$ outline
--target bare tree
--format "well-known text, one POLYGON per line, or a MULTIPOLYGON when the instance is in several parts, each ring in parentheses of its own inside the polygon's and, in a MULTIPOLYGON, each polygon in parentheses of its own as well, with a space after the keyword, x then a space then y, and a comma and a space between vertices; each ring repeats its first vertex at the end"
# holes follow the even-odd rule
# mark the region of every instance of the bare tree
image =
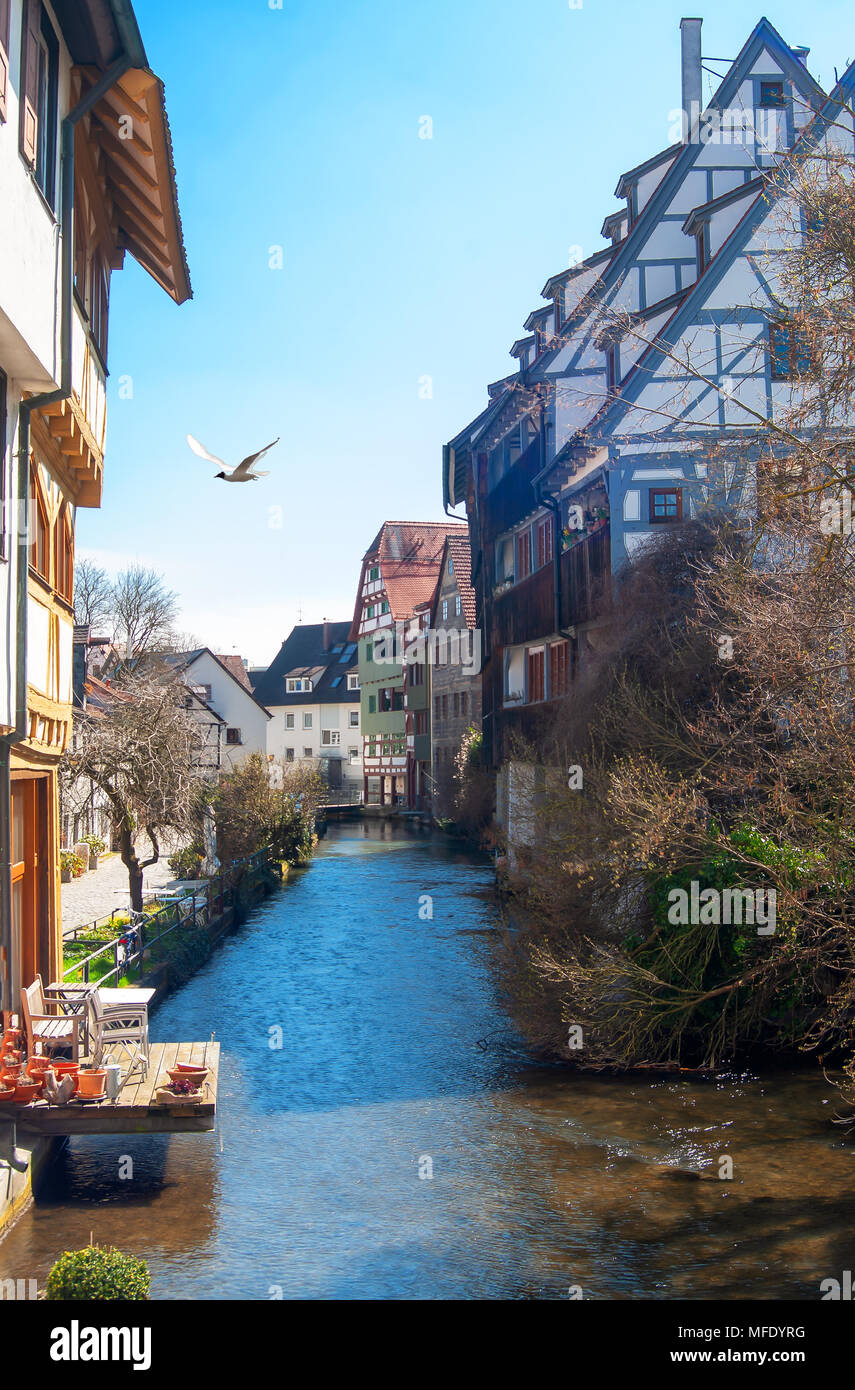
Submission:
POLYGON ((76 624, 90 626, 93 630, 111 623, 113 606, 112 585, 106 572, 91 560, 83 559, 75 565, 74 594, 74 615, 76 624))
POLYGON ((201 742, 200 727, 186 708, 186 691, 181 681, 149 675, 130 674, 120 689, 114 690, 108 710, 83 716, 77 727, 76 746, 65 755, 64 776, 68 779, 88 778, 102 789, 111 805, 122 860, 128 871, 132 908, 141 910, 144 870, 159 860, 163 835, 189 836, 198 831, 201 787, 197 766, 201 742), (140 859, 136 841, 141 832, 148 838, 151 853, 140 859))
POLYGON ((133 564, 119 574, 112 586, 112 610, 114 626, 114 639, 124 645, 125 662, 130 663, 135 658, 153 651, 168 650, 178 613, 177 595, 166 587, 163 577, 157 571, 133 564))

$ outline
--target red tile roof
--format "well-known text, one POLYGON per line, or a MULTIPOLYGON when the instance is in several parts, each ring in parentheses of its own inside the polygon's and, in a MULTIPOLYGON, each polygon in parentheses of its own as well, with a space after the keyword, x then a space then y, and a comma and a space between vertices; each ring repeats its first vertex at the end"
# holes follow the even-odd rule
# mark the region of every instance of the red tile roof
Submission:
POLYGON ((448 537, 447 544, 448 553, 453 563, 453 576, 456 581, 461 598, 462 609, 469 629, 475 629, 477 619, 475 591, 471 583, 471 551, 468 533, 466 536, 453 535, 448 537))
POLYGON ((243 660, 239 655, 233 654, 226 655, 215 653, 217 660, 227 667, 233 676, 243 684, 248 691, 252 692, 252 688, 243 660))
POLYGON ((468 537, 467 523, 386 521, 383 525, 365 555, 354 621, 354 631, 358 628, 361 600, 361 591, 365 567, 379 562, 386 594, 392 616, 396 621, 410 619, 417 605, 431 601, 440 569, 446 538, 450 536, 468 537))

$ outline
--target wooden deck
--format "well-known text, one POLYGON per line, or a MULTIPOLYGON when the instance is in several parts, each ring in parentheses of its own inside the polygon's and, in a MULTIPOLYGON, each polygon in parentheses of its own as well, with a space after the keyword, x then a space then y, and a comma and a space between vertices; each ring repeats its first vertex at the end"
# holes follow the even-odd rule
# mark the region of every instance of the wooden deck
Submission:
POLYGON ((189 1043, 160 1043, 151 1045, 149 1070, 145 1081, 135 1076, 123 1087, 117 1100, 86 1104, 74 1101, 65 1106, 49 1106, 43 1099, 27 1105, 6 1105, 2 1107, 5 1118, 15 1120, 20 1130, 47 1136, 61 1136, 95 1134, 207 1132, 215 1128, 217 1088, 220 1045, 217 1041, 189 1043), (169 1084, 168 1070, 180 1062, 209 1067, 210 1072, 202 1100, 194 1104, 162 1105, 155 1100, 157 1087, 169 1084))

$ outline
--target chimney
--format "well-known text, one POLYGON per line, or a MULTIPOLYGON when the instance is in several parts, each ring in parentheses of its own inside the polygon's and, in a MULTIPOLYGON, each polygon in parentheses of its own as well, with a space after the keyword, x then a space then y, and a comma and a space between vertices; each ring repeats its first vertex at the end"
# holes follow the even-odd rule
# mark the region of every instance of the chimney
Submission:
POLYGON ((792 50, 791 50, 794 56, 803 66, 807 66, 807 59, 810 53, 810 48, 803 46, 793 46, 792 50))
POLYGON ((329 652, 331 648, 331 639, 330 624, 325 618, 323 621, 323 652, 329 652))
POLYGON ((684 143, 688 143, 692 129, 699 118, 702 108, 701 41, 702 18, 684 18, 680 20, 681 43, 682 110, 684 114, 684 143))

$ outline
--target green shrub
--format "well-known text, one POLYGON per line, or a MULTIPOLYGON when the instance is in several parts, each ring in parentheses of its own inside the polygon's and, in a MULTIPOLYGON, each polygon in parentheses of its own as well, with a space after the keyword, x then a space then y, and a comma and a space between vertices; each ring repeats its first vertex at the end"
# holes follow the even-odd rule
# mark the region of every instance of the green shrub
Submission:
POLYGON ((105 841, 100 837, 93 834, 83 836, 83 842, 88 845, 92 854, 97 857, 105 853, 107 847, 105 841))
POLYGON ((168 857, 168 865, 175 878, 182 879, 195 879, 199 877, 201 865, 205 855, 194 845, 189 845, 168 857))
POLYGON ((71 871, 74 877, 79 877, 84 872, 84 865, 82 859, 71 850, 62 850, 60 856, 60 863, 62 871, 71 871))
POLYGON ((123 1253, 113 1248, 104 1249, 91 1245, 81 1250, 63 1253, 50 1271, 47 1282, 47 1299, 58 1301, 116 1300, 129 1301, 147 1300, 149 1296, 150 1274, 146 1261, 123 1253))

